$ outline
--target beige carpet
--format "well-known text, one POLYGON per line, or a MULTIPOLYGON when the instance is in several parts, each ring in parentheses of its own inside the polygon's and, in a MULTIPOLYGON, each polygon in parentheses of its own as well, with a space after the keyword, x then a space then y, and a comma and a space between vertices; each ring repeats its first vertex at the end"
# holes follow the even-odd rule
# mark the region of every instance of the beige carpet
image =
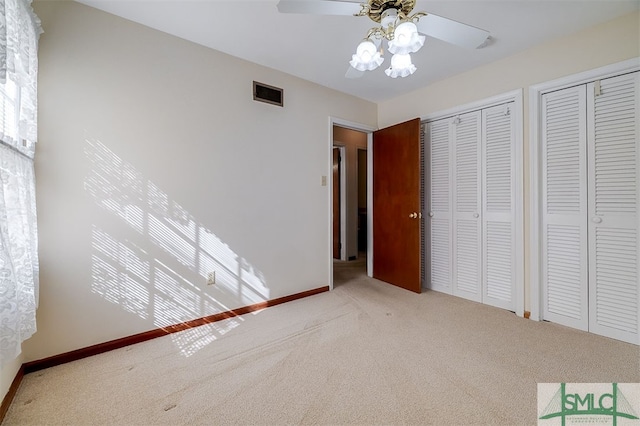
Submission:
POLYGON ((230 424, 535 424, 537 382, 640 382, 640 351, 636 346, 552 324, 521 319, 508 312, 434 292, 417 295, 363 276, 362 261, 336 263, 336 290, 264 310, 260 312, 179 333, 35 373, 26 376, 3 425, 48 424, 87 425, 230 424))

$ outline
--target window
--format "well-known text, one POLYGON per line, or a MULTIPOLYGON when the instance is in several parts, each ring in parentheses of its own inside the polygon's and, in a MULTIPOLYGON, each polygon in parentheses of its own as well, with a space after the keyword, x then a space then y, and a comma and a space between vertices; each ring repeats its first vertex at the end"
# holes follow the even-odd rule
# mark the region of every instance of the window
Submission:
POLYGON ((40 32, 40 24, 31 7, 31 0, 3 0, 0 4, 0 367, 20 355, 22 342, 31 336, 36 330, 35 314, 38 290, 38 268, 35 196, 34 158, 37 129, 36 123, 37 107, 36 87, 37 83, 37 43, 40 32))
POLYGON ((4 141, 7 140, 17 140, 17 130, 18 126, 17 119, 17 110, 19 90, 12 80, 7 80, 5 84, 0 84, 0 139, 4 141))

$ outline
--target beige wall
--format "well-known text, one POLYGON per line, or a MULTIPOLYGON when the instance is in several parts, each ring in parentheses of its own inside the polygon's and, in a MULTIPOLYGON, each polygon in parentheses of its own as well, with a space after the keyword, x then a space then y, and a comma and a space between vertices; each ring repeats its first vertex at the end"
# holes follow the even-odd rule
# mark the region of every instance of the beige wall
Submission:
POLYGON ((346 249, 347 259, 358 256, 358 198, 359 194, 358 187, 358 149, 367 149, 367 133, 344 128, 338 126, 334 126, 334 146, 345 146, 346 166, 346 216, 347 240, 346 249))
POLYGON ((525 229, 525 309, 530 310, 528 274, 529 274, 529 192, 529 149, 528 90, 529 86, 585 71, 640 56, 640 13, 633 13, 572 35, 533 48, 523 52, 465 73, 454 76, 400 97, 378 104, 378 124, 381 128, 417 117, 424 117, 430 114, 488 98, 518 89, 524 89, 524 195, 525 229))
MULTIPOLYGON (((25 362, 211 314, 328 285, 330 261, 329 188, 321 186, 321 176, 329 174, 329 116, 372 127, 376 124, 376 105, 203 47, 74 2, 35 2, 45 31, 40 40, 39 109, 39 138, 36 160, 41 272, 40 306, 37 314, 38 331, 25 345, 25 362), (252 101, 252 80, 284 88, 284 108, 252 101), (207 287, 205 278, 210 271, 215 271, 217 284, 207 287)), ((176 342, 186 354, 196 350, 199 342, 176 342)))

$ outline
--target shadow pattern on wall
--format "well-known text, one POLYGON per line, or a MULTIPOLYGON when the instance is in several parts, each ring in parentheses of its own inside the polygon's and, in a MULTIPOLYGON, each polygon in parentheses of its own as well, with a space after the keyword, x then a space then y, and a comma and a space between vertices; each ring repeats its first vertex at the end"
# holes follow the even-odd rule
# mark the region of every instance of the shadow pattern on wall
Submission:
MULTIPOLYGON (((98 140, 87 139, 85 152, 90 168, 84 187, 95 203, 111 217, 117 218, 118 229, 106 230, 107 226, 94 223, 92 227, 92 250, 91 291, 125 311, 150 322, 158 328, 165 328, 183 322, 268 300, 269 292, 265 276, 244 258, 236 253, 209 229, 201 224, 185 209, 160 188, 98 140), (207 286, 208 273, 216 272, 215 285, 207 286)), ((189 356, 242 323, 242 317, 235 317, 222 322, 211 324, 171 335, 183 354, 189 356)))

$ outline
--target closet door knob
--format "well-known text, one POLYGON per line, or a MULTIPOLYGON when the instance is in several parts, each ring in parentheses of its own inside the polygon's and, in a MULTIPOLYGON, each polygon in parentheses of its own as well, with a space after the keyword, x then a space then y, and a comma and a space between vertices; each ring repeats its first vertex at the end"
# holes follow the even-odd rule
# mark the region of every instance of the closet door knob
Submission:
POLYGON ((601 223, 602 221, 602 217, 596 216, 592 218, 592 221, 595 223, 601 223))
POLYGON ((474 218, 478 218, 479 217, 479 213, 474 213, 473 216, 474 218))

